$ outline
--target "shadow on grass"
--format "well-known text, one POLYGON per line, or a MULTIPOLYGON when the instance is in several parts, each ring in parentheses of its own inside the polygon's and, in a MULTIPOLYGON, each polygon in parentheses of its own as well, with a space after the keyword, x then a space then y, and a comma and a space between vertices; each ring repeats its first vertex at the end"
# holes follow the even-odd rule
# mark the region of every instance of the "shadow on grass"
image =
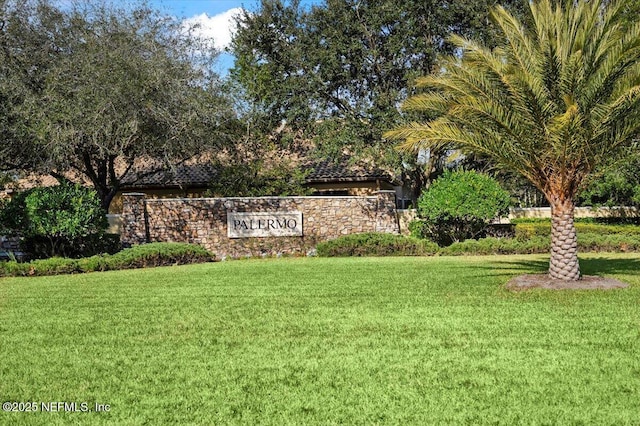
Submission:
MULTIPOLYGON (((580 267, 582 275, 602 275, 617 274, 640 275, 640 255, 637 259, 632 258, 622 259, 605 255, 597 257, 592 257, 580 259, 580 267)), ((535 274, 547 272, 549 264, 547 260, 524 260, 516 261, 497 260, 490 265, 482 266, 482 269, 492 270, 497 273, 494 275, 511 275, 520 271, 524 274, 529 273, 535 274)))

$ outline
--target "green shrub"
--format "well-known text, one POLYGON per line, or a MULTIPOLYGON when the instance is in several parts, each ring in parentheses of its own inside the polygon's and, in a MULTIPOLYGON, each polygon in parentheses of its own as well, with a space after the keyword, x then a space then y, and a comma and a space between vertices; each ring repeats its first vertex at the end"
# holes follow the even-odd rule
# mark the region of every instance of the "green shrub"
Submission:
POLYGON ((608 225, 633 225, 640 226, 640 217, 634 216, 622 216, 620 217, 611 217, 589 218, 577 218, 576 221, 578 223, 594 223, 608 225))
MULTIPOLYGON (((97 254, 113 254, 121 250, 120 235, 116 234, 93 234, 66 240, 64 242, 63 249, 64 257, 69 258, 80 258, 97 254)), ((34 259, 48 258, 50 253, 50 242, 47 237, 39 236, 34 236, 24 239, 21 245, 23 250, 31 255, 34 259)))
POLYGON ((0 214, 0 220, 6 233, 23 236, 24 249, 34 257, 50 257, 59 256, 66 257, 81 256, 101 252, 106 242, 103 236, 108 224, 104 210, 95 191, 78 185, 64 183, 57 186, 33 189, 16 195, 0 214))
POLYGON ((488 224, 486 230, 486 237, 505 238, 511 238, 515 237, 516 231, 516 225, 512 224, 503 224, 498 223, 494 224, 488 224))
MULTIPOLYGON (((630 225, 609 225, 591 222, 576 222, 575 224, 578 235, 585 234, 607 235, 616 234, 634 236, 640 235, 640 226, 630 225)), ((515 237, 520 240, 525 240, 537 236, 551 236, 551 222, 549 218, 528 222, 520 221, 516 222, 515 237)))
POLYGON ((550 237, 551 233, 551 224, 550 220, 545 222, 519 223, 516 224, 515 233, 515 238, 518 240, 526 240, 537 236, 550 237))
MULTIPOLYGON (((471 239, 454 243, 446 247, 439 247, 429 241, 395 235, 383 234, 355 234, 318 244, 318 254, 325 257, 352 256, 379 256, 449 255, 488 255, 511 254, 546 254, 550 252, 550 235, 535 235, 527 239, 489 237, 477 240, 471 239)), ((578 235, 578 242, 579 250, 583 252, 640 252, 640 235, 616 234, 606 235, 585 233, 578 235)))
MULTIPOLYGON (((574 221, 577 224, 589 224, 612 225, 636 225, 636 226, 640 225, 640 217, 630 216, 626 216, 622 217, 593 217, 575 218, 574 221)), ((525 224, 534 223, 538 224, 543 223, 551 223, 551 218, 515 218, 510 221, 513 224, 525 224)))
POLYGON ((428 237, 441 245, 448 245, 454 242, 482 236, 490 220, 507 213, 510 202, 510 195, 501 188, 497 181, 488 176, 472 171, 460 171, 456 172, 448 172, 432 183, 431 187, 418 199, 418 215, 423 219, 428 237))
POLYGON ((415 238, 421 239, 428 238, 428 229, 426 223, 422 220, 419 219, 415 220, 409 221, 408 228, 411 236, 415 238))
POLYGON ((635 252, 640 251, 640 235, 616 234, 605 235, 601 234, 584 233, 582 234, 578 234, 578 249, 584 252, 635 252))
POLYGON ((61 258, 57 257, 46 259, 34 260, 27 263, 19 263, 14 261, 0 262, 0 276, 37 276, 115 270, 174 265, 208 262, 214 260, 214 256, 202 247, 194 245, 179 243, 150 243, 129 248, 112 255, 107 254, 78 259, 61 258))
POLYGON ((428 241, 398 235, 377 233, 367 233, 347 235, 333 240, 322 242, 317 245, 317 252, 319 256, 330 257, 359 256, 416 256, 431 255, 436 253, 438 249, 437 245, 428 241))
POLYGON ((112 269, 124 269, 150 267, 207 262, 213 260, 213 255, 201 246, 181 243, 152 243, 135 246, 121 251, 111 256, 110 259, 111 265, 116 266, 112 269))
POLYGON ((638 173, 640 166, 640 156, 637 152, 621 164, 601 170, 604 173, 597 173, 592 175, 583 191, 579 195, 578 201, 581 206, 629 206, 640 205, 640 176, 638 173))
POLYGON ((207 195, 217 197, 228 197, 239 196, 248 197, 271 196, 308 195, 314 191, 305 185, 305 179, 309 172, 297 168, 283 160, 276 160, 272 158, 268 167, 262 160, 249 160, 243 163, 227 165, 218 162, 213 166, 219 172, 215 180, 211 182, 207 195))
POLYGON ((491 237, 478 240, 468 240, 454 243, 450 246, 441 248, 438 254, 445 255, 482 255, 505 254, 527 254, 548 253, 550 249, 550 238, 537 236, 530 239, 523 241, 511 238, 497 238, 491 237))

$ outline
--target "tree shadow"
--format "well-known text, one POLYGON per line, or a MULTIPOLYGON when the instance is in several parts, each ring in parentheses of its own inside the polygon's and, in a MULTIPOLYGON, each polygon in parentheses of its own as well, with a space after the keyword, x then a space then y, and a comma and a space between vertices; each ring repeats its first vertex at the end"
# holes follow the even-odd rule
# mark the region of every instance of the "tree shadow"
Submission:
MULTIPOLYGON (((604 254, 602 254, 597 257, 580 258, 580 267, 582 275, 608 275, 613 274, 640 275, 640 255, 636 258, 630 258, 622 259, 604 254)), ((494 271, 495 275, 511 275, 520 271, 523 273, 547 273, 549 264, 547 260, 530 259, 532 260, 523 259, 518 261, 508 260, 497 260, 491 263, 491 265, 481 266, 480 268, 494 271)))

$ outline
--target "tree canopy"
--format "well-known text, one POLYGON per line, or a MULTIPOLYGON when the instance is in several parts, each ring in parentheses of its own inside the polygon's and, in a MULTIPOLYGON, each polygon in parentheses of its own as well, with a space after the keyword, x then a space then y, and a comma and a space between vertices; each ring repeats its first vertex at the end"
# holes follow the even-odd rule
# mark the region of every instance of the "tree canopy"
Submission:
POLYGON ((491 16, 497 25, 502 42, 494 49, 460 36, 450 38, 461 49, 462 55, 443 59, 439 72, 418 80, 426 92, 406 100, 405 109, 426 113, 431 120, 414 123, 391 132, 387 136, 404 140, 400 147, 405 150, 414 151, 444 144, 460 147, 487 156, 496 164, 523 175, 547 197, 552 209, 552 247, 550 274, 552 278, 574 280, 580 277, 573 217, 576 197, 587 178, 602 164, 627 155, 636 147, 640 128, 640 22, 627 21, 626 10, 630 3, 626 1, 562 2, 542 0, 530 3, 531 19, 523 22, 498 5, 491 16))
POLYGON ((223 94, 217 75, 210 70, 217 53, 194 37, 177 20, 162 15, 142 3, 124 9, 100 2, 78 3, 61 9, 53 3, 41 0, 24 5, 11 1, 3 2, 0 19, 1 67, 0 86, 0 124, 11 142, 3 147, 3 168, 19 168, 49 173, 61 179, 70 172, 94 185, 106 209, 119 188, 123 177, 141 159, 165 167, 229 141, 231 131, 237 124, 230 104, 223 94))
MULTIPOLYGON (((405 119, 398 112, 398 104, 413 92, 412 83, 416 77, 430 72, 434 68, 438 53, 453 53, 455 46, 446 39, 450 32, 493 43, 494 29, 488 22, 488 10, 496 1, 490 0, 459 1, 367 0, 328 0, 307 8, 301 6, 300 1, 262 0, 256 11, 245 11, 237 20, 238 29, 232 43, 232 51, 237 59, 231 74, 245 89, 248 99, 263 115, 262 125, 267 132, 284 122, 296 131, 301 130, 306 138, 314 139, 321 152, 338 156, 345 147, 354 153, 370 156, 399 170, 403 160, 391 146, 383 142, 382 133, 405 119)), ((504 2, 519 12, 525 2, 512 0, 504 2)), ((415 163, 415 158, 406 157, 404 163, 415 163)))

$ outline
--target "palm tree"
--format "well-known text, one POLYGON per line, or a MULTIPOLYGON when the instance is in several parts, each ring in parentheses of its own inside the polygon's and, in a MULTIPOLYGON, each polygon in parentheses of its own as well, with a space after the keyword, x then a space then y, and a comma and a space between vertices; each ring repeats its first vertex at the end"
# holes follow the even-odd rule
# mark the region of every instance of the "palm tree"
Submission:
POLYGON ((640 23, 626 24, 623 20, 626 1, 565 1, 534 0, 529 3, 531 14, 528 24, 521 22, 502 7, 496 7, 491 14, 501 36, 501 45, 493 50, 458 36, 451 37, 462 54, 444 59, 438 73, 422 78, 417 82, 425 91, 407 100, 402 106, 408 110, 422 111, 439 118, 423 123, 413 123, 389 132, 384 136, 402 140, 400 150, 417 151, 447 144, 488 156, 497 165, 518 172, 541 190, 551 204, 552 222, 550 277, 565 280, 580 279, 576 233, 573 221, 576 197, 586 177, 605 162, 624 157, 637 143, 636 137, 640 130, 640 23))

